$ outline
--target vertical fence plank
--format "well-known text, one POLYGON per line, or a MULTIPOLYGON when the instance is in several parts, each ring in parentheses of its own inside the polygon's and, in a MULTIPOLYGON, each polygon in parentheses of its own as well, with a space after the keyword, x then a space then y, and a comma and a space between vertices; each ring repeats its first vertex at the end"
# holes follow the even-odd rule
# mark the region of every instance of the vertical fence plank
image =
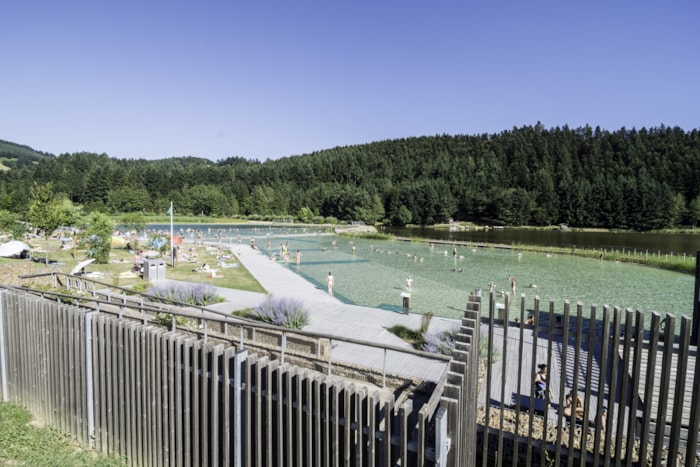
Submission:
MULTIPOLYGON (((566 365, 568 357, 568 333, 570 309, 570 302, 567 300, 564 301, 564 313, 562 327, 563 333, 562 338, 561 357, 562 365, 560 370, 559 379, 560 383, 559 388, 558 400, 560 401, 560 405, 565 399, 566 365)), ((565 422, 563 415, 563 410, 559 410, 557 416, 557 431, 555 453, 554 461, 558 464, 561 460, 562 441, 563 433, 563 426, 565 422)), ((544 462, 543 458, 540 462, 544 462)))
POLYGON ((651 319, 649 347, 647 353, 646 377, 644 387, 644 406, 642 422, 640 445, 640 459, 646 459, 647 455, 647 450, 650 440, 649 432, 652 414, 654 386, 655 384, 655 373, 657 353, 657 349, 659 341, 660 333, 659 329, 661 320, 659 313, 653 311, 651 319))
POLYGON ((285 368, 284 389, 284 425, 287 436, 284 437, 285 445, 285 454, 284 459, 285 465, 294 465, 294 449, 295 445, 294 440, 294 419, 293 402, 295 401, 293 389, 293 384, 296 379, 296 368, 292 366, 285 368))
POLYGON ((638 414, 637 416, 640 384, 641 363, 643 346, 644 326, 644 313, 640 310, 636 310, 635 315, 634 352, 632 356, 633 360, 633 365, 631 375, 631 397, 628 421, 627 419, 628 428, 626 437, 627 443, 625 462, 628 465, 632 464, 634 451, 633 447, 637 431, 638 414))
POLYGON ((229 415, 230 414, 222 411, 219 403, 221 396, 222 383, 228 385, 228 381, 222 381, 221 374, 220 361, 224 353, 224 346, 220 344, 212 347, 210 352, 211 358, 210 384, 211 388, 210 394, 210 434, 208 438, 211 465, 217 466, 222 464, 219 455, 221 447, 219 441, 221 414, 229 415))
MULTIPOLYGON (((679 407, 683 408, 686 384, 686 378, 688 367, 689 347, 690 343, 691 325, 690 319, 685 316, 681 316, 680 340, 678 345, 677 366, 675 373, 675 389, 673 392, 673 402, 674 414, 680 414, 679 407)), ((674 415, 671 427, 668 452, 668 463, 672 465, 676 463, 679 450, 679 444, 681 436, 681 426, 683 417, 674 415)))
POLYGON ((284 381, 286 369, 284 363, 281 361, 273 375, 273 402, 276 395, 276 400, 273 405, 273 420, 276 430, 273 436, 276 440, 275 444, 276 446, 275 459, 276 465, 284 465, 284 432, 285 428, 284 423, 284 404, 283 395, 284 381))
POLYGON ((295 456, 290 465, 303 465, 304 459, 304 438, 304 414, 306 406, 306 401, 303 390, 303 383, 308 377, 306 370, 300 370, 297 374, 294 381, 294 392, 297 405, 295 413, 294 422, 292 429, 295 434, 295 456))
MULTIPOLYGON (((242 432, 248 434, 253 433, 253 408, 254 404, 253 393, 253 387, 254 367, 257 361, 257 354, 248 354, 247 350, 243 349, 237 354, 236 367, 240 372, 244 379, 240 384, 237 381, 237 390, 243 392, 244 402, 244 407, 241 424, 242 428, 242 432), (239 357, 243 363, 239 364, 239 357)), ((254 459, 251 453, 253 453, 253 443, 252 436, 246 436, 243 442, 243 457, 246 467, 252 467, 254 459)))
POLYGON ((242 433, 233 434, 232 425, 235 423, 233 419, 236 415, 233 402, 235 396, 233 386, 238 382, 233 382, 232 365, 236 365, 235 358, 235 347, 229 347, 224 351, 223 360, 223 365, 221 370, 223 383, 222 386, 222 403, 220 409, 223 416, 221 423, 221 435, 222 443, 221 464, 227 466, 232 465, 240 467, 241 463, 234 463, 233 442, 233 436, 242 436, 242 433))
POLYGON ((278 362, 273 360, 268 362, 264 371, 264 384, 260 391, 263 392, 265 417, 264 419, 265 437, 265 464, 271 467, 275 465, 274 441, 273 404, 273 378, 278 366, 278 362))
POLYGON ((653 465, 661 465, 662 460, 665 431, 667 406, 667 399, 670 388, 670 381, 671 365, 673 354, 673 332, 675 328, 675 316, 667 312, 664 334, 663 356, 657 408, 656 425, 656 430, 654 442, 653 465))
MULTIPOLYGON (((600 347, 600 357, 599 380, 597 390, 598 391, 597 404, 602 415, 605 397, 608 372, 610 328, 610 307, 606 304, 603 308, 602 329, 600 347)), ((593 465, 599 465, 601 442, 601 435, 604 435, 605 443, 607 443, 609 429, 603 434, 600 429, 595 431, 594 442, 593 465)), ((608 411, 612 411, 609 401, 608 403, 608 411)), ((608 413, 606 415, 609 421, 611 415, 608 413)))
POLYGON ((191 414, 192 446, 192 462, 196 465, 201 465, 203 461, 201 455, 201 440, 203 435, 201 431, 202 410, 201 399, 202 385, 204 377, 201 372, 202 357, 203 351, 203 343, 200 341, 195 341, 192 348, 192 357, 191 362, 192 366, 191 377, 192 381, 191 386, 191 414))
MULTIPOLYGON (((695 358, 695 363, 693 375, 691 407, 688 429, 688 438, 686 452, 692 455, 686 454, 686 459, 685 466, 690 467, 696 465, 696 457, 691 454, 698 451, 698 437, 700 429, 700 356, 698 352, 698 348, 696 345, 694 354, 695 358)), ((695 327, 699 323, 693 323, 695 327)), ((698 265, 700 268, 700 259, 698 265)))
POLYGON ((504 363, 501 367, 500 398, 502 402, 499 413, 499 427, 497 445, 497 467, 502 466, 502 460, 504 452, 504 425, 506 397, 506 384, 508 369, 507 365, 508 359, 508 334, 509 326, 508 317, 510 314, 510 294, 506 294, 504 300, 504 314, 502 326, 503 334, 502 359, 504 363))
MULTIPOLYGON (((529 370, 530 374, 529 393, 531 396, 535 394, 535 379, 537 359, 538 327, 540 323, 539 308, 540 299, 537 295, 535 298, 533 315, 535 318, 532 335, 532 347, 531 351, 532 359, 532 364, 529 370)), ((527 436, 526 455, 527 459, 531 459, 533 454, 533 441, 532 436, 527 436)), ((533 433, 535 416, 534 410, 530 410, 528 414, 528 433, 533 433)), ((549 389, 549 382, 547 386, 549 389)), ((547 399, 546 404, 549 402, 547 399)))
MULTIPOLYGON (((585 371, 587 383, 584 390, 584 420, 590 420, 591 412, 589 403, 592 399, 591 395, 596 375, 594 371, 593 363, 596 352, 596 348, 595 343, 597 331, 596 312, 596 306, 594 305, 590 308, 589 321, 589 327, 586 347, 588 352, 585 371)), ((601 406, 596 406, 597 412, 593 415, 594 423, 593 430, 583 429, 582 446, 587 446, 594 432, 599 430, 598 420, 600 420, 601 406)), ((580 465, 585 467, 587 460, 587 456, 584 449, 580 459, 580 465)), ((598 373, 598 380, 602 376, 598 373)))
POLYGON ((367 404, 367 422, 368 432, 367 436, 366 457, 367 458, 366 465, 369 467, 374 467, 376 464, 376 419, 377 421, 379 395, 377 391, 375 390, 368 395, 367 404))
MULTIPOLYGON (((611 331, 610 369, 609 386, 609 393, 608 420, 606 432, 606 446, 611 446, 610 441, 612 438, 612 433, 615 433, 616 428, 621 422, 620 413, 622 408, 618 401, 618 387, 617 383, 619 379, 619 345, 621 321, 621 309, 618 307, 613 307, 613 321, 611 331)), ((621 443, 615 443, 617 447, 621 443)), ((616 453, 612 457, 617 458, 616 453)))
MULTIPOLYGON (((408 425, 408 416, 413 409, 409 400, 403 403, 399 409, 399 423, 400 451, 400 465, 408 465, 408 448, 407 443, 409 430, 408 425)), ((350 442, 348 438, 346 442, 350 442)))
MULTIPOLYGON (((495 325, 494 314, 495 300, 491 299, 489 302, 488 317, 488 332, 487 355, 487 360, 486 365, 488 370, 486 373, 484 383, 486 387, 486 394, 484 403, 485 407, 485 427, 483 431, 482 462, 482 467, 487 467, 489 459, 489 430, 491 409, 490 398, 492 390, 492 377, 490 369, 492 369, 494 349, 494 323, 495 325)), ((491 298, 495 295, 491 292, 491 298)))
MULTIPOLYGON (((625 431, 626 416, 625 411, 627 407, 628 389, 630 376, 631 344, 633 317, 633 313, 631 309, 627 308, 624 313, 624 331, 622 336, 623 342, 623 353, 620 366, 620 377, 621 381, 616 432, 615 455, 615 465, 619 467, 622 461, 622 450, 625 431)), ((616 349, 619 353, 619 345, 620 334, 616 334, 616 349)))
POLYGON ((116 367, 114 394, 117 402, 115 406, 116 416, 115 415, 118 443, 119 447, 117 452, 124 454, 128 450, 127 445, 128 433, 126 429, 126 419, 128 412, 128 400, 126 393, 128 388, 126 384, 127 362, 128 355, 125 350, 128 333, 126 323, 122 321, 113 323, 115 330, 115 345, 116 367))
MULTIPOLYGON (((353 394, 354 412, 352 415, 354 419, 350 426, 354 426, 354 457, 354 462, 360 465, 364 465, 363 455, 364 441, 363 428, 365 423, 363 407, 366 401, 366 387, 361 387, 353 394)), ((420 449, 420 440, 418 440, 418 449, 420 449)))
POLYGON ((193 395, 193 387, 195 384, 195 361, 197 360, 195 354, 195 341, 192 339, 185 339, 182 355, 183 361, 182 365, 183 403, 183 431, 182 429, 183 439, 181 442, 184 447, 184 454, 183 465, 190 465, 194 462, 193 449, 193 439, 195 435, 193 428, 195 416, 192 412, 197 410, 195 406, 195 399, 193 395))

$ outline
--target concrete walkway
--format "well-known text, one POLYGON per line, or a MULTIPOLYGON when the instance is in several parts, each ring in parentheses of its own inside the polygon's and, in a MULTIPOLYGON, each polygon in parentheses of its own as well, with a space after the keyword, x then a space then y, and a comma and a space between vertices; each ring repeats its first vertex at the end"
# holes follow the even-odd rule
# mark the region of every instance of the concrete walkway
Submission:
MULTIPOLYGON (((301 300, 305 305, 310 317, 309 323, 303 330, 398 347, 411 348, 410 344, 386 330, 391 326, 399 324, 411 329, 420 329, 422 315, 416 314, 406 315, 387 310, 346 304, 317 287, 277 262, 271 260, 259 250, 244 248, 238 259, 269 293, 276 296, 291 297, 301 300)), ((436 381, 440 378, 445 368, 446 363, 389 351, 387 370, 396 373, 436 381)), ((378 349, 339 342, 332 349, 332 358, 381 369, 384 364, 384 351, 378 349)), ((255 307, 265 299, 266 294, 255 293, 219 287, 218 293, 227 301, 207 308, 226 313, 255 307)), ((439 318, 432 318, 429 331, 435 332, 457 326, 458 321, 439 318)))

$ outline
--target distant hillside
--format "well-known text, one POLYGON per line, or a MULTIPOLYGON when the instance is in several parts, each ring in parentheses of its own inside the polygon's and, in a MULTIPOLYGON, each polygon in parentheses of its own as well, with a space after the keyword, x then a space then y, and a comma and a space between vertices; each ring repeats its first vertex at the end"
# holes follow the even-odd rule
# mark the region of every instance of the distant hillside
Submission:
POLYGON ((27 146, 5 141, 0 139, 0 171, 15 169, 19 169, 26 166, 34 165, 44 159, 53 157, 53 155, 37 151, 27 146))

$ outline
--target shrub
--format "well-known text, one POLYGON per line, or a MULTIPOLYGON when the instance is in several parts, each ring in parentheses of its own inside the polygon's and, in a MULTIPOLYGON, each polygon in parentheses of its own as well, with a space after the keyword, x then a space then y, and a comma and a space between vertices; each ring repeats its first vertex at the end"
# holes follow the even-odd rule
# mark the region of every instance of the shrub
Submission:
POLYGON ((148 288, 146 292, 148 294, 162 299, 175 301, 191 305, 203 306, 215 303, 223 302, 223 298, 216 294, 216 287, 208 284, 177 283, 172 282, 168 283, 157 283, 148 288))
POLYGON ((281 297, 279 298, 268 295, 264 301, 255 308, 256 316, 261 321, 288 328, 300 329, 308 324, 309 316, 302 303, 297 299, 281 297))
POLYGON ((175 322, 176 326, 183 326, 187 324, 188 320, 184 316, 180 316, 172 315, 165 313, 157 313, 157 315, 153 318, 152 322, 159 325, 169 328, 172 326, 173 316, 175 317, 175 322))
POLYGON ((455 337, 459 330, 459 328, 454 328, 454 329, 437 333, 424 333, 423 336, 424 341, 422 350, 433 353, 439 353, 445 355, 452 355, 455 347, 455 337))
POLYGON ((411 343, 420 342, 422 343, 422 336, 420 331, 414 330, 409 328, 398 324, 386 329, 403 340, 411 342, 411 343))

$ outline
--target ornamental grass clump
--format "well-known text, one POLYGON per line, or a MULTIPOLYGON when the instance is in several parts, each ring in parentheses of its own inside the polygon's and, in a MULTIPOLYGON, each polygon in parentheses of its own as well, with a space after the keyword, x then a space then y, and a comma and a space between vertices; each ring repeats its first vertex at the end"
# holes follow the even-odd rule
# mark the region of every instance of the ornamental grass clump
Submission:
POLYGON ((459 330, 459 327, 452 330, 435 333, 426 333, 422 334, 424 342, 422 348, 425 352, 438 353, 445 355, 452 355, 455 348, 455 337, 459 330))
POLYGON ((268 295, 262 303, 255 308, 256 316, 260 321, 288 328, 300 329, 307 325, 309 320, 309 316, 307 311, 301 302, 297 299, 285 297, 275 297, 268 295))
POLYGON ((204 306, 215 303, 220 303, 224 299, 216 294, 216 287, 209 284, 171 283, 157 283, 148 288, 146 293, 161 299, 174 301, 184 303, 190 305, 204 306))

